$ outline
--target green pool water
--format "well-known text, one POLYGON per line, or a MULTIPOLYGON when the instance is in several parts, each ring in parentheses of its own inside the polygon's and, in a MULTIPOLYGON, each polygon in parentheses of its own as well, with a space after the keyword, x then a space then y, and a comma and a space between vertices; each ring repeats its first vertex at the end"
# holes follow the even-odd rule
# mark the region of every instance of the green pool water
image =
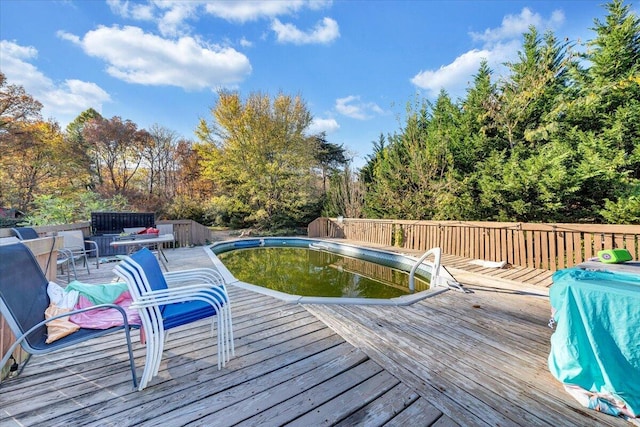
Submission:
MULTIPOLYGON (((263 247, 235 250, 217 255, 229 271, 239 280, 278 291, 302 296, 363 298, 392 298, 409 294, 408 285, 408 273, 375 263, 343 256, 338 254, 304 248, 288 247, 263 247)), ((428 289, 429 283, 416 277, 416 291, 428 289)))

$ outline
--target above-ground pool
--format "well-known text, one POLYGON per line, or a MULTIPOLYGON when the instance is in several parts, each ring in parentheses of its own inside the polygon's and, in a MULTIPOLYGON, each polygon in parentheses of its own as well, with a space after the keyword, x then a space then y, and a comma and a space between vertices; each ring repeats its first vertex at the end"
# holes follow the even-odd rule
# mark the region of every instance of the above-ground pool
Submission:
POLYGON ((445 289, 431 284, 433 271, 439 272, 439 250, 434 262, 423 262, 416 266, 417 259, 410 256, 331 241, 305 238, 283 238, 270 237, 243 239, 220 242, 210 246, 208 252, 215 265, 229 283, 293 302, 308 303, 345 303, 406 305, 445 289), (409 273, 414 266, 415 272, 413 283, 414 291, 409 290, 409 273))

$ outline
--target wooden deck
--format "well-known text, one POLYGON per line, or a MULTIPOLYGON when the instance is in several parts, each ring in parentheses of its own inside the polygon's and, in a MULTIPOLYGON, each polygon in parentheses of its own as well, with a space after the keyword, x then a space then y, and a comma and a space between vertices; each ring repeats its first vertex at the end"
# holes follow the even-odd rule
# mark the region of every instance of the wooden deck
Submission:
MULTIPOLYGON (((584 409, 566 393, 545 367, 551 331, 546 325, 549 317, 548 298, 529 291, 535 284, 523 285, 523 291, 486 276, 484 285, 473 284, 476 278, 465 284, 473 293, 449 291, 407 307, 328 305, 293 305, 230 285, 236 354, 223 370, 217 371, 215 351, 205 323, 170 333, 159 374, 143 392, 133 392, 123 335, 116 334, 70 350, 33 358, 21 376, 0 385, 0 426, 56 425, 206 425, 321 425, 416 426, 421 425, 626 426, 627 422, 584 409)), ((202 248, 167 250, 170 268, 179 269, 211 264, 202 248)), ((112 265, 105 264, 78 279, 96 283, 112 280, 112 265)), ((144 347, 138 343, 136 332, 134 351, 139 370, 144 362, 144 347)))
MULTIPOLYGON (((547 293, 544 289, 552 285, 552 273, 550 270, 527 268, 517 266, 507 265, 502 268, 491 268, 473 264, 474 259, 463 257, 443 254, 441 262, 453 276, 462 283, 478 283, 482 284, 486 283, 487 279, 491 278, 493 283, 499 283, 503 287, 519 289, 534 289, 538 292, 547 293)), ((353 241, 348 243, 394 252, 420 257, 424 252, 420 251, 403 249, 392 246, 376 245, 353 241)), ((345 239, 328 239, 343 243, 345 239)))

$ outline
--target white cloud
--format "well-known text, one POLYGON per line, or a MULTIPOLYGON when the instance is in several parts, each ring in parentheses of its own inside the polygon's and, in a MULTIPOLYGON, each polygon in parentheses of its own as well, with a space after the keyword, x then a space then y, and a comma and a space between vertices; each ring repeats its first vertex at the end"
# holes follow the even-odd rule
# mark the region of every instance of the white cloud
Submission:
POLYGON ((503 18, 501 26, 493 29, 487 29, 482 33, 471 32, 470 34, 473 40, 484 42, 490 44, 506 40, 521 38, 524 33, 528 32, 529 27, 533 26, 540 29, 551 28, 556 28, 564 23, 565 17, 562 11, 557 10, 552 13, 550 19, 546 20, 538 13, 533 13, 529 8, 524 8, 519 15, 508 15, 503 18))
POLYGON ((81 42, 81 38, 76 35, 59 30, 56 34, 60 39, 66 40, 71 42, 75 44, 80 44, 81 42))
POLYGON ((361 102, 359 96, 350 95, 346 97, 337 99, 335 108, 339 113, 348 117, 360 120, 366 120, 371 118, 376 115, 384 114, 384 111, 376 104, 371 102, 367 103, 361 102))
POLYGON ((77 116, 81 112, 91 107, 101 112, 103 103, 111 100, 110 95, 97 85, 97 84, 74 79, 67 79, 64 84, 52 89, 45 97, 47 100, 46 102, 50 109, 56 112, 56 116, 61 114, 77 116))
POLYGON ((113 13, 123 17, 138 20, 150 20, 154 19, 154 7, 153 3, 146 4, 131 2, 127 0, 107 0, 107 3, 113 13))
POLYGON ((37 59, 37 51, 34 47, 21 46, 14 42, 4 40, 0 42, 0 55, 2 59, 2 71, 6 75, 8 83, 23 86, 25 91, 43 104, 42 116, 46 118, 53 117, 64 127, 85 109, 92 108, 101 111, 104 103, 112 101, 109 94, 95 83, 72 79, 68 79, 62 82, 54 82, 29 61, 37 59))
POLYGON ((519 37, 528 30, 529 25, 538 26, 542 19, 540 15, 532 13, 529 8, 524 8, 519 15, 508 15, 503 18, 501 27, 495 28, 487 28, 483 33, 473 32, 469 33, 474 41, 479 41, 489 43, 501 40, 519 37))
POLYGON ((185 36, 174 41, 144 32, 139 27, 106 27, 102 26, 85 34, 83 38, 77 38, 72 35, 62 34, 63 38, 76 41, 87 54, 101 59, 108 63, 107 72, 112 76, 127 82, 146 85, 158 85, 175 86, 190 90, 194 90, 234 85, 243 80, 251 71, 251 66, 247 56, 229 47, 210 46, 194 38, 185 36))
POLYGON ((275 1, 271 0, 258 1, 252 0, 237 0, 234 1, 207 2, 205 6, 206 12, 229 21, 245 22, 250 21, 254 21, 263 18, 272 18, 283 15, 290 15, 303 9, 308 8, 312 10, 318 10, 331 4, 331 1, 319 0, 308 1, 304 0, 275 1))
POLYGON ((562 26, 564 24, 565 20, 565 16, 563 11, 561 10, 556 10, 554 11, 553 11, 550 19, 548 23, 548 27, 553 28, 558 28, 562 26))
POLYGON ((539 29, 551 28, 552 29, 556 28, 563 24, 565 19, 563 11, 557 10, 553 11, 550 18, 546 21, 539 13, 534 13, 529 9, 525 7, 519 15, 507 15, 502 20, 502 25, 497 28, 488 28, 482 33, 473 32, 469 33, 474 41, 479 41, 490 44, 510 39, 521 38, 523 34, 529 31, 529 27, 533 26, 539 29))
POLYGON ((317 23, 313 29, 307 32, 300 31, 294 24, 284 24, 276 18, 272 22, 271 29, 276 33, 277 41, 281 43, 306 44, 329 44, 340 36, 339 28, 337 22, 331 18, 325 17, 322 21, 317 23))
POLYGON ((181 0, 151 0, 146 3, 142 3, 125 0, 106 0, 113 13, 128 19, 156 22, 161 33, 165 36, 175 36, 188 34, 191 30, 188 24, 189 20, 201 18, 205 14, 214 16, 228 21, 241 23, 263 19, 270 19, 284 15, 291 15, 304 9, 317 10, 330 6, 332 2, 331 0, 263 0, 259 1, 253 0, 218 1, 196 0, 187 1, 181 0))
POLYGON ((190 1, 151 1, 147 3, 139 3, 126 0, 107 0, 107 3, 113 13, 124 18, 140 21, 147 21, 156 23, 161 34, 165 36, 176 36, 189 33, 190 28, 186 22, 188 19, 197 17, 197 11, 202 2, 190 1))
POLYGON ((450 90, 452 86, 456 86, 478 70, 480 63, 483 58, 489 60, 493 52, 485 50, 472 50, 458 57, 450 64, 441 67, 437 70, 429 70, 421 71, 410 80, 415 85, 426 90, 433 96, 437 95, 442 88, 447 88, 450 90))
MULTIPOLYGON (((38 50, 31 46, 22 46, 17 44, 17 43, 6 40, 1 40, 0 45, 3 59, 8 59, 9 61, 16 60, 33 59, 37 58, 38 50)), ((3 60, 3 66, 6 65, 3 60)))
POLYGON ((240 40, 239 45, 245 48, 248 48, 253 46, 253 43, 245 38, 244 37, 240 40))
POLYGON ((326 132, 328 134, 332 133, 338 130, 340 126, 336 120, 332 118, 323 119, 319 118, 314 118, 308 129, 308 134, 313 135, 318 134, 322 132, 326 132))
POLYGON ((540 14, 534 13, 529 8, 524 8, 519 15, 508 15, 503 18, 500 27, 487 29, 483 33, 473 32, 469 33, 473 41, 483 43, 482 49, 473 49, 460 55, 449 64, 443 65, 438 69, 422 70, 411 79, 412 83, 419 88, 424 89, 432 96, 436 96, 443 88, 451 96, 461 96, 472 82, 473 76, 478 70, 482 59, 486 60, 490 68, 499 76, 503 74, 505 70, 504 63, 515 60, 522 45, 522 35, 528 31, 530 26, 538 28, 558 28, 566 19, 562 11, 557 10, 552 13, 549 19, 545 20, 540 14))
POLYGON ((176 2, 166 3, 158 2, 157 5, 162 9, 163 13, 158 22, 158 28, 163 36, 177 36, 182 34, 186 34, 189 32, 189 28, 185 21, 186 21, 190 18, 197 16, 197 5, 190 2, 176 2))

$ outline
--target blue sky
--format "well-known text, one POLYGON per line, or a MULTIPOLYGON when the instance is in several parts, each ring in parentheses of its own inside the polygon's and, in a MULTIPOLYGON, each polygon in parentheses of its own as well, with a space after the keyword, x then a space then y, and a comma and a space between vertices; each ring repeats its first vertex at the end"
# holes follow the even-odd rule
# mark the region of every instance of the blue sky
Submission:
POLYGON ((301 95, 314 118, 310 132, 326 131, 328 142, 342 144, 354 155, 355 166, 361 166, 381 133, 386 134, 400 130, 407 104, 419 99, 432 99, 444 88, 454 99, 464 97, 465 89, 485 57, 499 79, 503 62, 516 59, 524 31, 532 24, 542 32, 550 28, 558 38, 584 42, 593 38, 594 19, 605 17, 604 1, 506 1, 325 1, 321 0, 261 1, 72 1, 0 0, 0 68, 10 83, 21 85, 44 105, 43 115, 65 126, 85 109, 92 107, 108 118, 115 116, 131 120, 144 129, 156 123, 188 139, 194 139, 193 131, 201 117, 210 120, 218 88, 237 90, 245 97, 252 93, 301 95))

